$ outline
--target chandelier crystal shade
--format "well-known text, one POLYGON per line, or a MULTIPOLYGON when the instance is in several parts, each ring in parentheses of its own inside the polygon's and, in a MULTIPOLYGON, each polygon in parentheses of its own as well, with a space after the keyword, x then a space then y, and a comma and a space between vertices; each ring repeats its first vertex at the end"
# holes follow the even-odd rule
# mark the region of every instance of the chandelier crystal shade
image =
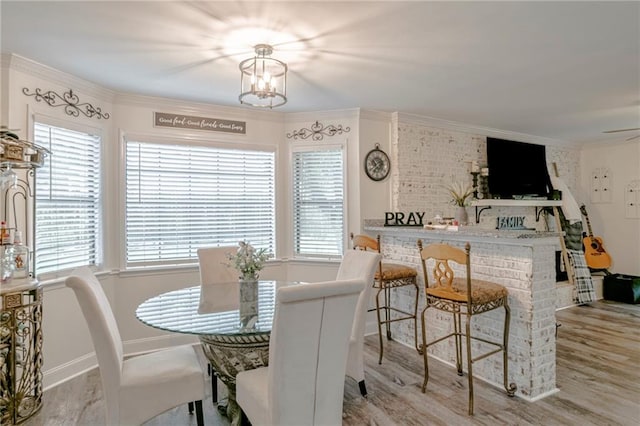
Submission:
POLYGON ((286 79, 288 67, 284 62, 270 57, 273 51, 272 46, 265 44, 259 44, 255 46, 256 56, 252 58, 242 61, 239 66, 241 73, 241 89, 239 97, 240 103, 258 107, 262 107, 271 108, 283 105, 287 102, 286 91, 286 79))

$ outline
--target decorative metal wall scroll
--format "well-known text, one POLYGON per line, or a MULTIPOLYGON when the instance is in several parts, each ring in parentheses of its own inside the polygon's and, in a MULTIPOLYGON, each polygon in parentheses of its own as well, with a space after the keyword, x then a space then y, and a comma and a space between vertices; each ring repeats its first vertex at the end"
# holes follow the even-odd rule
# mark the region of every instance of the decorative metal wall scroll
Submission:
POLYGON ((90 118, 95 117, 99 119, 108 119, 111 115, 108 113, 103 113, 100 107, 95 107, 89 103, 80 103, 78 96, 70 89, 68 92, 65 92, 61 95, 51 90, 43 92, 37 87, 33 93, 29 93, 29 89, 25 87, 21 90, 25 95, 34 97, 37 102, 43 101, 50 106, 55 107, 63 106, 67 114, 78 118, 80 112, 81 113, 90 118), (57 103, 61 101, 63 103, 57 103))
POLYGON ((299 130, 295 130, 291 133, 287 133, 287 138, 299 139, 307 139, 310 137, 315 141, 323 140, 324 136, 333 136, 337 134, 342 134, 343 132, 350 133, 350 127, 344 127, 341 125, 336 126, 332 125, 325 125, 317 121, 309 127, 312 128, 303 128, 299 130))

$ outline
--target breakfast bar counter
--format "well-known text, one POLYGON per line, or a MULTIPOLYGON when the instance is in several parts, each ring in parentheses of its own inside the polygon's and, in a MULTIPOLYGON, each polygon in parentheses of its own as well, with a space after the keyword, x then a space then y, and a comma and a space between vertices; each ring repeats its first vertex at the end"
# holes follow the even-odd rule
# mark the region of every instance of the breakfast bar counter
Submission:
MULTIPOLYGON (((417 243, 417 239, 422 239, 424 244, 445 243, 462 248, 468 241, 471 246, 471 269, 473 278, 494 282, 505 286, 510 294, 508 300, 511 311, 511 326, 509 336, 509 381, 517 385, 516 395, 532 401, 542 398, 556 392, 556 348, 555 335, 556 327, 555 310, 556 306, 555 253, 560 247, 559 234, 554 232, 525 231, 521 230, 488 230, 473 226, 460 228, 456 231, 437 229, 430 230, 419 227, 384 227, 380 221, 367 220, 363 230, 371 236, 380 235, 383 259, 417 267, 419 272, 420 300, 419 314, 424 306, 424 284, 417 243)), ((472 327, 474 335, 493 339, 502 337, 502 323, 504 314, 500 309, 473 319, 472 327)), ((502 360, 500 356, 492 356, 474 363, 474 375, 500 387, 503 380, 502 360)), ((427 312, 428 330, 428 339, 447 334, 453 327, 450 315, 444 315, 434 309, 427 312)), ((454 340, 450 339, 429 348, 430 355, 455 366, 455 347, 454 340)), ((413 323, 407 321, 394 323, 393 335, 396 340, 411 346, 413 338, 413 323)), ((416 296, 408 290, 399 289, 394 294, 396 305, 409 306, 416 296)), ((456 273, 465 273, 453 267, 456 273)))

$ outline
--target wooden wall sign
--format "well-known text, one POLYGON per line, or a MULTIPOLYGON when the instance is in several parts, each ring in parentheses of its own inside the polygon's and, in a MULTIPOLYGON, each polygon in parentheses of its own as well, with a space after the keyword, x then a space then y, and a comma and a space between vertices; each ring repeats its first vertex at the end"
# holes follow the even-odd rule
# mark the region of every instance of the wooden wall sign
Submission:
POLYGON ((407 213, 401 212, 385 212, 385 222, 384 226, 423 226, 423 219, 426 212, 411 212, 407 213))
POLYGON ((159 127, 179 128, 230 133, 239 134, 246 134, 246 122, 221 119, 217 118, 211 118, 160 112, 154 112, 154 126, 159 127))

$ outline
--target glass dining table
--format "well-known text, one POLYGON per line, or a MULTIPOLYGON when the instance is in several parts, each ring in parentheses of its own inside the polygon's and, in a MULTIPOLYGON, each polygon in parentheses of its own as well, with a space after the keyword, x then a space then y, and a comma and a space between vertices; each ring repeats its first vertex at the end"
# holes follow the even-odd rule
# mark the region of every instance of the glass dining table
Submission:
POLYGON ((235 400, 235 377, 238 372, 268 365, 269 343, 270 335, 275 309, 276 290, 280 287, 299 284, 294 282, 260 280, 252 282, 230 282, 200 285, 167 292, 153 297, 140 304, 136 311, 137 318, 145 324, 158 329, 178 333, 198 335, 204 352, 222 382, 228 387, 228 399, 226 413, 233 426, 241 423, 241 411, 235 400))

